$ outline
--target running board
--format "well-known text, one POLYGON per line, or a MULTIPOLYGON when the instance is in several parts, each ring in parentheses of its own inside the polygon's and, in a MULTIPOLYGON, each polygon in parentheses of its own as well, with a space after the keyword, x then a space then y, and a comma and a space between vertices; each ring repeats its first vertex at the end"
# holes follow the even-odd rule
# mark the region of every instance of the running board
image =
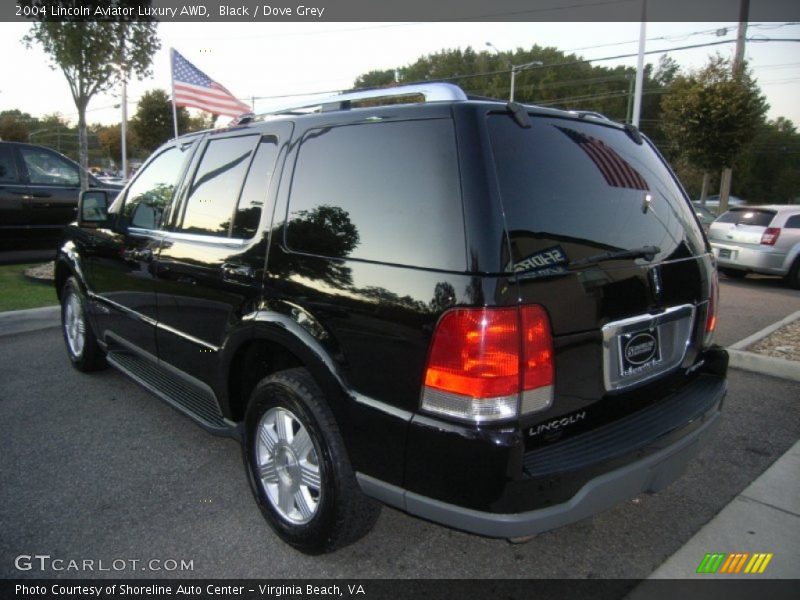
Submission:
POLYGON ((108 352, 107 361, 145 388, 165 401, 173 407, 191 418, 211 433, 224 436, 239 438, 239 432, 236 424, 225 419, 219 410, 216 400, 209 390, 205 390, 187 381, 182 380, 166 368, 126 350, 117 349, 108 352))

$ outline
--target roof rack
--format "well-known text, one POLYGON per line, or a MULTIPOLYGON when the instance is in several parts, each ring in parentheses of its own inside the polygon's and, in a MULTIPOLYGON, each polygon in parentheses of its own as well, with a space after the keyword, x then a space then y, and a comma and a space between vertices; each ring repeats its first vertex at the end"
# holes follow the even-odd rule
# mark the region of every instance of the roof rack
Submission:
POLYGON ((467 96, 460 87, 447 83, 438 82, 434 83, 417 84, 349 92, 344 93, 320 99, 278 108, 265 113, 260 113, 257 117, 282 114, 300 114, 341 110, 347 110, 351 108, 352 103, 372 99, 415 97, 423 96, 425 102, 456 101, 468 100, 467 96))

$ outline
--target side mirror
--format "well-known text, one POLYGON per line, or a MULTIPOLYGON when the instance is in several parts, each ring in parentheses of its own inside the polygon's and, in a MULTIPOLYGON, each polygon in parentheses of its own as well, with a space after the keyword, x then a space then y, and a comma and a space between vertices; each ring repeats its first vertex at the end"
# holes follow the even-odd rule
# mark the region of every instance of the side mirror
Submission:
POLYGON ((108 215, 109 197, 107 192, 103 190, 87 190, 81 193, 78 205, 78 223, 80 227, 85 227, 96 228, 105 224, 108 222, 108 215))

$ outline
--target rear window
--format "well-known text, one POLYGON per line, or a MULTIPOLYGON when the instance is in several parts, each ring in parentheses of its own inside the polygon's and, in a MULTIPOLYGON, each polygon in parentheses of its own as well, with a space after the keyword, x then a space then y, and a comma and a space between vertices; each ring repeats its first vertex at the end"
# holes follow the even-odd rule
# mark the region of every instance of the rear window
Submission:
POLYGON ((766 227, 770 224, 776 214, 774 211, 764 210, 738 209, 731 209, 718 218, 716 222, 723 223, 733 223, 747 225, 766 227))
POLYGON ((306 135, 300 147, 291 188, 286 229, 286 243, 291 250, 324 257, 357 259, 446 270, 465 270, 466 255, 461 197, 454 129, 451 120, 420 120, 414 121, 360 124, 334 127, 312 131, 306 135))
POLYGON ((508 114, 489 115, 488 123, 500 191, 512 245, 513 259, 516 265, 539 253, 556 249, 563 261, 575 260, 601 252, 653 246, 660 248, 658 260, 681 258, 705 252, 705 245, 692 208, 661 159, 647 143, 638 146, 624 131, 617 128, 568 119, 531 117, 532 128, 521 128, 508 114))

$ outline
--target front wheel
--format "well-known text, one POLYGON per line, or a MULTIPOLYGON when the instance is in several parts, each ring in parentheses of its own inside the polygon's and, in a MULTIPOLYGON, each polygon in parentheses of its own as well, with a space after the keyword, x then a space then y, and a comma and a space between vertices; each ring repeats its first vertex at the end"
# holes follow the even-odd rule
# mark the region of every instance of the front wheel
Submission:
POLYGON ((245 420, 244 458, 253 492, 265 518, 276 533, 285 541, 302 552, 313 554, 329 552, 356 541, 371 529, 379 515, 380 505, 363 495, 358 486, 347 456, 341 436, 322 392, 305 369, 291 369, 271 375, 257 385, 250 399, 245 420))
POLYGON ((91 328, 88 318, 85 298, 76 280, 71 276, 64 285, 61 296, 61 310, 62 330, 69 358, 72 364, 76 369, 86 372, 102 369, 106 366, 105 356, 91 328))
POLYGON ((800 257, 795 260, 786 277, 786 282, 789 287, 796 289, 800 289, 800 257))

